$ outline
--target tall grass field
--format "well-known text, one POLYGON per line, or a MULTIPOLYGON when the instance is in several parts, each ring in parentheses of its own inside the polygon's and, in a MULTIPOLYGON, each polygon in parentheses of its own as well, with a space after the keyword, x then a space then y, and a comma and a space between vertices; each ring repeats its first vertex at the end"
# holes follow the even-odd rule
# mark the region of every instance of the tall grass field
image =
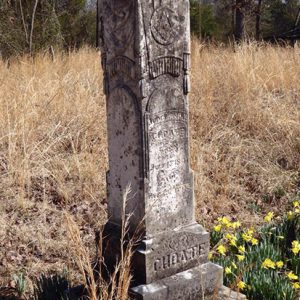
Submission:
MULTIPOLYGON (((55 53, 54 59, 46 53, 41 53, 34 58, 20 57, 0 62, 0 286, 16 285, 15 278, 24 273, 28 291, 32 290, 34 279, 42 274, 66 272, 70 281, 75 284, 84 281, 74 254, 78 249, 78 234, 86 256, 94 257, 94 234, 106 221, 106 196, 105 179, 107 168, 106 112, 105 99, 102 88, 102 74, 99 51, 89 48, 83 48, 77 52, 55 53), (72 233, 77 239, 70 238, 70 217, 72 226, 78 228, 72 233)), ((197 220, 209 230, 213 230, 214 222, 218 217, 227 217, 233 220, 241 220, 247 226, 259 226, 263 221, 263 216, 271 211, 276 215, 284 214, 300 188, 300 49, 266 45, 250 44, 232 47, 212 46, 192 41, 192 90, 189 103, 190 117, 190 146, 191 166, 195 174, 195 196, 197 220)))

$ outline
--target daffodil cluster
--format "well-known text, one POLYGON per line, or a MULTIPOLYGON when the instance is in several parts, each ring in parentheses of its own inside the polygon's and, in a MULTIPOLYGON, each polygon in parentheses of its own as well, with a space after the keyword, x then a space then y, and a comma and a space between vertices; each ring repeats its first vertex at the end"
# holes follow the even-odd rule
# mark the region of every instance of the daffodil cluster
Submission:
POLYGON ((255 236, 255 232, 253 228, 242 228, 242 225, 240 221, 232 221, 227 217, 222 217, 217 219, 217 224, 213 228, 213 235, 217 236, 218 240, 212 250, 209 254, 209 259, 214 259, 214 257, 222 257, 226 260, 228 257, 232 258, 229 265, 224 266, 224 272, 226 276, 230 276, 235 279, 235 284, 236 288, 240 290, 244 290, 247 286, 237 272, 241 265, 240 264, 244 262, 247 254, 248 248, 258 245, 259 241, 255 236))
POLYGON ((286 275, 289 280, 290 280, 292 285, 294 289, 299 290, 300 288, 299 276, 298 276, 291 271, 286 274, 286 275))
POLYGON ((231 228, 233 229, 237 229, 241 227, 241 223, 238 221, 232 222, 226 217, 220 217, 222 218, 218 218, 218 224, 214 226, 214 231, 219 232, 224 228, 227 229, 231 228))
POLYGON ((238 221, 232 221, 226 217, 222 217, 217 219, 217 223, 214 227, 214 232, 219 235, 219 240, 215 248, 216 249, 209 254, 212 259, 214 251, 215 252, 220 255, 224 256, 230 252, 235 254, 237 261, 242 261, 245 259, 246 249, 246 244, 253 246, 258 245, 258 239, 254 235, 254 229, 252 228, 241 230, 242 224, 238 221))
MULTIPOLYGON (((233 261, 230 265, 224 268, 224 271, 227 276, 233 276, 235 279, 236 286, 238 290, 244 290, 246 287, 247 286, 246 283, 241 280, 238 275, 235 274, 238 268, 236 264, 233 261)), ((250 288, 250 286, 247 287, 250 288)))
POLYGON ((211 234, 211 241, 212 248, 208 258, 224 267, 224 281, 227 286, 233 287, 253 299, 253 293, 263 290, 257 294, 257 299, 270 299, 268 293, 273 286, 280 289, 280 293, 271 294, 272 299, 294 299, 295 295, 300 294, 300 232, 300 201, 293 201, 293 208, 282 217, 276 215, 271 211, 266 214, 263 218, 265 222, 263 226, 256 230, 253 228, 246 228, 238 221, 232 221, 229 217, 225 217, 218 218, 211 234), (290 243, 288 238, 292 232, 294 236, 294 240, 290 243), (266 288, 262 288, 265 284, 266 288))
POLYGON ((296 240, 292 242, 292 247, 291 251, 296 255, 300 252, 300 245, 299 241, 296 240))
POLYGON ((251 245, 256 245, 258 244, 258 240, 253 236, 254 232, 254 231, 252 228, 247 230, 242 233, 242 237, 244 241, 253 244, 251 245))
POLYGON ((293 210, 288 211, 287 216, 288 220, 292 220, 296 217, 300 215, 300 205, 299 201, 293 201, 293 210))
POLYGON ((268 258, 266 258, 263 262, 261 266, 262 268, 267 269, 274 269, 278 268, 281 269, 284 265, 283 261, 279 261, 275 262, 268 258))

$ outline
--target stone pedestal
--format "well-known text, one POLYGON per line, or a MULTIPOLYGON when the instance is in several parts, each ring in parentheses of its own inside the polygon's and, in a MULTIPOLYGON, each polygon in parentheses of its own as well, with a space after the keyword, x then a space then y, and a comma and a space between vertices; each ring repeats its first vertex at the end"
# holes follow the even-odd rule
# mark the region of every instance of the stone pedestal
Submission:
POLYGON ((109 221, 106 228, 106 233, 109 237, 107 244, 106 258, 112 265, 117 253, 117 239, 122 226, 123 196, 126 186, 131 185, 131 192, 127 200, 126 214, 131 214, 129 236, 139 227, 142 238, 136 249, 133 261, 134 287, 131 292, 139 299, 198 299, 200 295, 210 293, 221 285, 222 269, 208 262, 209 234, 195 221, 194 212, 193 174, 189 164, 188 106, 190 58, 189 0, 100 0, 100 11, 102 59, 104 74, 104 88, 107 98, 107 117, 109 160, 109 171, 107 175, 107 190, 109 221))
POLYGON ((209 235, 201 226, 196 223, 190 225, 178 228, 177 230, 165 231, 154 236, 150 239, 142 240, 136 250, 133 262, 134 268, 139 275, 136 279, 136 283, 150 283, 165 278, 207 262, 209 246, 209 235))
POLYGON ((222 274, 222 268, 212 263, 206 263, 179 273, 169 277, 162 279, 150 284, 137 286, 132 289, 132 295, 134 299, 141 300, 143 299, 148 300, 163 300, 167 299, 178 300, 197 300, 201 299, 205 300, 205 297, 213 296, 218 294, 219 288, 222 284, 223 279, 222 274))

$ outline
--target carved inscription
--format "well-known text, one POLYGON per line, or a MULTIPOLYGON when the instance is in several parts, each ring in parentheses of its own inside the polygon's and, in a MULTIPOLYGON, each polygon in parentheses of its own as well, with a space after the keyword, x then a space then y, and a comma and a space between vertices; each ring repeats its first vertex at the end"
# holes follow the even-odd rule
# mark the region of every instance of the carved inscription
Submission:
POLYGON ((168 121, 182 121, 182 120, 186 121, 187 115, 184 111, 173 110, 171 113, 167 112, 155 115, 151 115, 149 119, 149 127, 150 129, 154 127, 153 126, 157 125, 160 123, 168 121))
POLYGON ((134 68, 135 62, 130 59, 126 57, 122 56, 119 56, 107 63, 106 70, 111 80, 115 77, 122 77, 126 76, 129 78, 133 79, 135 76, 134 72, 134 68))
POLYGON ((202 244, 196 245, 178 252, 174 252, 172 253, 156 259, 153 266, 155 272, 168 269, 174 267, 176 267, 176 265, 181 265, 186 263, 192 260, 197 259, 206 258, 209 246, 206 243, 202 244))
POLYGON ((160 44, 165 46, 174 43, 175 39, 178 38, 178 33, 185 19, 185 16, 179 16, 177 12, 168 7, 164 6, 155 10, 151 19, 151 29, 152 35, 155 41, 160 44))
POLYGON ((152 62, 150 62, 150 77, 153 79, 165 74, 169 74, 175 77, 179 77, 182 72, 183 68, 183 61, 181 58, 173 57, 162 57, 157 59, 152 62))
MULTIPOLYGON (((174 138, 176 137, 183 138, 183 139, 187 137, 187 128, 183 125, 185 124, 176 124, 176 127, 171 128, 167 128, 167 129, 154 132, 150 135, 149 134, 150 139, 154 139, 158 140, 165 139, 169 137, 173 137, 174 138)), ((175 143, 171 143, 174 145, 174 150, 178 150, 179 146, 179 145, 175 143)))
POLYGON ((148 108, 149 115, 147 120, 148 126, 149 166, 149 178, 152 183, 149 192, 150 201, 149 202, 149 208, 152 213, 156 215, 168 215, 171 217, 173 213, 177 213, 188 199, 187 195, 190 187, 185 181, 186 175, 188 171, 188 141, 188 117, 182 92, 175 88, 168 90, 156 90, 151 97, 149 101, 148 108))

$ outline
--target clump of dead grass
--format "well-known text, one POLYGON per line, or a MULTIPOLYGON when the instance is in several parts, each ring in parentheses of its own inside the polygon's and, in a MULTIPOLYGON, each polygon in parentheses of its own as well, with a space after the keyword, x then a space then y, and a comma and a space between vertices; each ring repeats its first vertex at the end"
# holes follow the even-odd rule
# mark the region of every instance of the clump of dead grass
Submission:
MULTIPOLYGON (((83 282, 77 267, 70 263, 63 210, 69 212, 78 226, 85 247, 93 249, 94 231, 105 223, 105 176, 107 161, 105 100, 102 89, 102 76, 98 53, 94 50, 86 48, 76 52, 57 55, 54 60, 44 55, 37 56, 34 60, 24 57, 10 63, 0 61, 0 273, 4 283, 22 269, 30 279, 42 272, 68 269, 73 282, 83 282)), ((300 145, 300 84, 298 79, 300 71, 300 50, 253 44, 232 48, 205 46, 193 41, 192 93, 190 99, 190 124, 191 164, 195 171, 197 214, 198 219, 208 227, 217 216, 227 214, 253 224, 258 222, 259 212, 270 209, 282 209, 290 197, 299 189, 300 145)))
POLYGON ((116 259, 111 274, 105 275, 107 267, 104 252, 105 243, 103 243, 105 238, 101 232, 99 239, 96 241, 97 247, 95 263, 92 262, 90 253, 84 244, 81 236, 79 227, 71 216, 67 212, 65 215, 68 236, 70 243, 70 249, 73 262, 77 265, 84 280, 84 286, 89 300, 111 300, 115 299, 126 300, 128 299, 130 285, 132 280, 131 265, 134 248, 134 246, 137 242, 138 238, 137 234, 128 239, 128 235, 131 215, 126 215, 126 207, 131 191, 130 186, 128 186, 123 195, 123 203, 122 220, 119 245, 120 245, 120 249, 113 249, 120 254, 116 259))

